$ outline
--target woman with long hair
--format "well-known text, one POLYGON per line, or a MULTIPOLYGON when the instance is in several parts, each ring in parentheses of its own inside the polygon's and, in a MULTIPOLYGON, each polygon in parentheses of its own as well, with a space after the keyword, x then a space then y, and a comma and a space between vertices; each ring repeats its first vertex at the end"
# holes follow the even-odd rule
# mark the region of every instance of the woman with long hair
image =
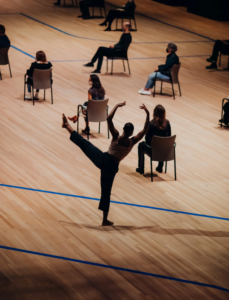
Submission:
MULTIPOLYGON (((28 95, 24 97, 28 100, 32 100, 33 99, 33 95, 31 93, 31 86, 33 86, 33 73, 34 69, 45 70, 52 68, 52 64, 51 63, 47 61, 46 54, 42 51, 38 51, 36 54, 36 58, 35 62, 32 63, 30 69, 28 69, 26 74, 29 76, 27 80, 27 86, 29 95, 28 95)), ((35 100, 39 100, 38 96, 39 92, 38 88, 36 91, 36 93, 34 99, 35 100)))
MULTIPOLYGON (((104 100, 105 95, 105 91, 101 84, 100 80, 98 76, 94 74, 91 74, 89 78, 89 85, 91 85, 91 87, 88 91, 88 100, 104 100)), ((85 118, 85 129, 81 131, 84 133, 90 132, 89 123, 87 117, 87 106, 88 102, 85 102, 83 106, 83 110, 82 112, 85 118)), ((76 115, 71 118, 68 117, 69 120, 73 121, 73 123, 77 122, 78 118, 76 115)))
MULTIPOLYGON (((152 150, 151 149, 151 141, 154 135, 156 136, 165 137, 171 136, 171 128, 170 123, 166 118, 166 113, 165 108, 161 105, 157 105, 154 110, 153 114, 153 118, 150 122, 150 124, 147 132, 145 138, 145 142, 143 142, 139 143, 138 148, 138 167, 136 171, 141 174, 144 174, 144 154, 145 152, 150 155, 152 150)), ((157 167, 156 170, 161 174, 163 170, 163 166, 164 162, 159 162, 157 167)))

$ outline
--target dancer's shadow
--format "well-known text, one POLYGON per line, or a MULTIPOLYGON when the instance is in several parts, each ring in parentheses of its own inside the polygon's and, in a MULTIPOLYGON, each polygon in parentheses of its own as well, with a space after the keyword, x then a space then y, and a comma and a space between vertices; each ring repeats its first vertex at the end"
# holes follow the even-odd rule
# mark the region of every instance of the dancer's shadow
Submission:
POLYGON ((216 237, 229 237, 229 232, 225 231, 209 231, 193 229, 180 229, 162 228, 158 226, 133 226, 115 225, 106 227, 89 225, 90 224, 79 224, 71 222, 59 221, 62 225, 67 226, 71 226, 80 229, 89 229, 99 231, 121 231, 119 232, 128 231, 143 231, 141 232, 147 231, 151 232, 155 234, 164 235, 193 235, 197 236, 216 237))

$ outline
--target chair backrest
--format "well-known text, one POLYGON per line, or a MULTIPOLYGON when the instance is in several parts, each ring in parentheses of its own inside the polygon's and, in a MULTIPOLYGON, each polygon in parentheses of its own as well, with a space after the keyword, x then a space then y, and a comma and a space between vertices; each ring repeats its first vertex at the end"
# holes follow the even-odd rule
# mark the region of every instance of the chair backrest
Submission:
POLYGON ((171 69, 171 71, 170 71, 173 84, 175 84, 179 82, 179 78, 178 76, 181 65, 182 64, 175 64, 171 69))
POLYGON ((8 53, 8 51, 10 47, 6 47, 4 48, 0 48, 0 65, 5 65, 9 64, 8 53))
POLYGON ((107 120, 107 104, 109 99, 104 99, 106 100, 89 100, 87 106, 87 111, 88 121, 91 122, 102 122, 107 120))
POLYGON ((51 88, 51 76, 52 70, 51 68, 46 70, 34 69, 33 74, 33 88, 36 89, 47 89, 51 88))
POLYGON ((174 160, 174 145, 176 137, 176 135, 169 137, 165 137, 153 136, 151 143, 152 154, 152 160, 155 161, 167 161, 174 160))

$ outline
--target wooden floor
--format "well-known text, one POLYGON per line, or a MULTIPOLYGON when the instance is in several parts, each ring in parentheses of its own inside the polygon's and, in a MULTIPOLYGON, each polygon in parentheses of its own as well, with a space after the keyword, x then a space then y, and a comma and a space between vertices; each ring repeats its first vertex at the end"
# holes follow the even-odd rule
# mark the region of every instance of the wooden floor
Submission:
MULTIPOLYGON (((110 218, 116 225, 111 228, 101 228, 101 211, 97 210, 98 202, 87 199, 0 186, 0 246, 15 248, 14 250, 0 248, 0 299, 39 299, 160 299, 229 299, 229 292, 208 285, 229 289, 229 221, 225 220, 171 212, 171 210, 228 218, 229 190, 229 131, 219 126, 222 98, 229 96, 229 72, 223 69, 227 64, 227 58, 223 57, 222 69, 215 71, 206 71, 206 59, 211 53, 214 38, 228 39, 229 23, 213 21, 187 13, 184 8, 166 6, 149 0, 136 0, 138 32, 132 32, 133 40, 129 50, 131 76, 124 72, 120 62, 115 62, 113 76, 107 73, 104 62, 100 78, 108 96, 110 109, 119 101, 127 101, 127 106, 115 114, 115 124, 120 131, 124 123, 130 121, 134 123, 136 132, 142 128, 145 116, 138 108, 142 101, 152 113, 155 105, 162 104, 166 109, 172 128, 172 133, 177 135, 177 181, 174 181, 173 163, 168 163, 168 174, 159 174, 155 171, 154 183, 150 183, 150 167, 148 158, 146 162, 146 176, 141 176, 135 172, 137 165, 137 145, 121 164, 112 192, 112 200, 166 209, 160 210, 111 203, 110 218), (157 65, 164 63, 166 54, 165 50, 167 42, 177 42, 181 64, 180 79, 182 94, 181 98, 176 87, 176 101, 168 96, 142 96, 137 93, 157 65), (21 249, 154 274, 163 276, 161 278, 118 270, 17 251, 21 249), (172 281, 173 277, 187 282, 172 281)), ((61 128, 61 114, 74 115, 78 105, 87 100, 89 69, 82 67, 83 63, 90 60, 98 46, 109 46, 119 39, 121 31, 104 32, 99 25, 101 19, 85 20, 78 19, 79 8, 54 7, 52 1, 2 0, 0 4, 0 23, 4 24, 13 47, 9 53, 13 76, 9 78, 8 66, 1 67, 3 79, 0 83, 0 183, 8 185, 95 198, 100 198, 99 172, 74 144, 70 142, 68 133, 61 128), (48 60, 53 61, 54 105, 50 104, 50 95, 47 90, 47 101, 39 100, 34 107, 30 101, 23 101, 23 77, 33 59, 37 50, 45 50, 48 60)), ((105 152, 111 141, 107 139, 105 122, 101 128, 101 134, 97 134, 97 124, 91 124, 91 142, 105 152)), ((115 5, 124 4, 121 0, 108 0, 115 5)), ((171 87, 167 84, 164 92, 171 93, 171 87)), ((80 129, 84 126, 81 118, 80 129)))

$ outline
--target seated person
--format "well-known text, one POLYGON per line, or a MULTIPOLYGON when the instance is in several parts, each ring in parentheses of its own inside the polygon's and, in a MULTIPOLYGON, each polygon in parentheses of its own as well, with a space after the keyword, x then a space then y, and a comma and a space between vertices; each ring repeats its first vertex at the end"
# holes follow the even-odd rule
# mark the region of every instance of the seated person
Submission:
MULTIPOLYGON (((228 125, 229 123, 229 101, 228 101, 224 104, 223 108, 224 114, 223 118, 219 120, 220 124, 221 122, 224 123, 226 125, 228 125)), ((228 98, 226 99, 229 99, 229 95, 228 98)))
POLYGON ((90 19, 89 7, 90 7, 97 4, 98 2, 98 4, 102 2, 102 0, 83 0, 79 2, 80 12, 81 10, 82 15, 78 16, 80 18, 86 19, 90 19))
MULTIPOLYGON (((88 91, 88 100, 104 100, 105 95, 105 91, 101 84, 99 77, 96 75, 90 75, 89 82, 89 83, 91 86, 91 87, 88 91)), ((87 106, 88 102, 85 102, 83 106, 83 113, 85 117, 85 125, 86 125, 84 130, 81 131, 84 133, 90 133, 89 123, 87 117, 87 106)), ((78 118, 76 115, 71 118, 68 117, 69 120, 73 121, 73 123, 77 122, 78 118)))
POLYGON ((171 69, 175 64, 179 64, 179 59, 175 52, 177 51, 177 47, 175 44, 171 43, 169 43, 167 47, 166 52, 170 54, 167 55, 166 63, 163 65, 159 65, 158 68, 155 69, 155 72, 149 75, 148 80, 145 87, 138 91, 138 93, 145 95, 150 95, 151 93, 150 89, 151 90, 154 86, 155 82, 155 77, 162 79, 168 79, 168 81, 171 77, 171 69))
POLYGON ((5 33, 5 27, 2 25, 0 25, 0 49, 2 48, 6 48, 10 47, 10 41, 6 34, 5 33))
POLYGON ((126 56, 127 51, 129 46, 132 41, 132 37, 129 31, 130 29, 130 23, 128 22, 124 22, 123 25, 123 30, 124 32, 121 37, 118 43, 113 46, 108 47, 110 48, 104 47, 99 47, 96 53, 90 62, 84 65, 84 66, 89 67, 93 67, 98 58, 97 69, 90 73, 100 73, 101 68, 103 60, 103 56, 110 57, 114 56, 115 54, 116 58, 118 56, 123 57, 121 56, 126 56))
MULTIPOLYGON (((31 92, 31 86, 33 86, 33 73, 34 69, 45 70, 52 68, 52 64, 49 62, 47 62, 46 56, 44 52, 42 51, 38 51, 36 54, 36 61, 31 64, 30 69, 27 70, 26 75, 28 75, 29 76, 27 80, 27 86, 29 94, 29 95, 24 97, 28 100, 32 100, 33 98, 33 96, 31 92)), ((35 100, 39 100, 38 96, 39 92, 38 88, 36 91, 36 93, 34 99, 35 100)))
POLYGON ((111 29, 111 25, 114 19, 117 18, 121 18, 129 17, 133 16, 134 12, 136 6, 134 0, 128 0, 128 1, 123 7, 116 9, 114 9, 110 10, 104 22, 99 25, 102 26, 107 26, 107 22, 108 23, 108 27, 103 31, 110 31, 111 29))
MULTIPOLYGON (((150 155, 151 155, 151 141, 154 135, 156 136, 165 137, 171 136, 171 130, 170 123, 166 118, 166 113, 165 108, 161 105, 157 105, 154 110, 153 116, 153 120, 150 121, 150 124, 147 132, 145 138, 145 142, 140 142, 138 146, 138 167, 135 171, 141 174, 144 174, 144 152, 145 152, 150 155)), ((156 170, 161 174, 163 170, 163 166, 164 162, 159 162, 157 167, 156 170)))
POLYGON ((218 52, 227 53, 229 53, 229 40, 216 40, 216 41, 213 47, 213 51, 211 57, 206 60, 209 62, 211 62, 211 65, 206 67, 206 69, 217 69, 217 66, 218 52))

